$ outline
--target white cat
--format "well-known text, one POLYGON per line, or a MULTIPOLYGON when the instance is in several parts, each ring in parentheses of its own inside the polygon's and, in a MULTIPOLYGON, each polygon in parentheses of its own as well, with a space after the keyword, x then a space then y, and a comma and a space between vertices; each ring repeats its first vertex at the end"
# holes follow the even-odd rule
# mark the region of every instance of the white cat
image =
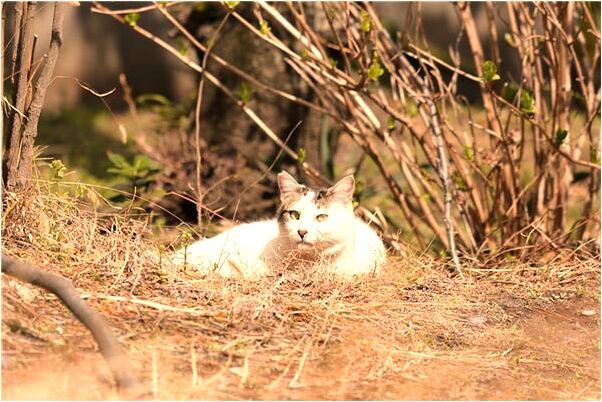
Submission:
POLYGON ((300 184, 284 170, 277 176, 282 204, 275 219, 237 225, 212 238, 201 240, 177 252, 174 257, 175 263, 195 265, 202 272, 215 271, 224 276, 240 275, 246 278, 258 277, 279 268, 293 269, 308 265, 346 276, 377 272, 385 261, 386 253, 382 242, 376 232, 353 214, 352 201, 355 183, 353 176, 346 176, 329 189, 312 189, 300 184))

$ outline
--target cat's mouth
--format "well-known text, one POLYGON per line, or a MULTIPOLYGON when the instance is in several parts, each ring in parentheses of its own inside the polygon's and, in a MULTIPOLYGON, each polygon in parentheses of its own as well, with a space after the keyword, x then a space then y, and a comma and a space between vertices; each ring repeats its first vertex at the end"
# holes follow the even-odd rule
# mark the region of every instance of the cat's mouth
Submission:
POLYGON ((305 240, 301 240, 296 243, 297 247, 302 249, 309 248, 314 246, 314 244, 309 242, 305 240))

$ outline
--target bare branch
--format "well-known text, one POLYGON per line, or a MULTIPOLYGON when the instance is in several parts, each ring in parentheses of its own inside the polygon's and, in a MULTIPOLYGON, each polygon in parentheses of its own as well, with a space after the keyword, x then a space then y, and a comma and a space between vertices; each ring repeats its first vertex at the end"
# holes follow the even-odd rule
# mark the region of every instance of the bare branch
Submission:
POLYGON ((70 281, 56 274, 45 271, 26 263, 22 262, 11 256, 2 255, 1 260, 2 264, 1 268, 2 272, 25 282, 44 289, 56 295, 61 301, 90 332, 99 346, 99 350, 106 361, 118 386, 122 389, 139 393, 142 389, 129 360, 119 344, 112 331, 102 316, 84 302, 73 286, 70 281))

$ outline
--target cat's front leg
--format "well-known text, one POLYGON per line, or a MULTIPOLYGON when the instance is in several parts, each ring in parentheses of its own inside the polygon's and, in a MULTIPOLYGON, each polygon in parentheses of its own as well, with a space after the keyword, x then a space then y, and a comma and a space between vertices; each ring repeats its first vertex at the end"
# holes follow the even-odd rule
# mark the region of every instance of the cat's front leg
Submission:
POLYGON ((338 275, 346 277, 351 277, 355 275, 373 274, 378 273, 382 265, 384 258, 378 255, 373 256, 370 258, 366 258, 366 256, 350 255, 341 255, 332 265, 332 272, 338 275))
POLYGON ((219 274, 228 277, 235 277, 253 280, 260 278, 268 273, 268 268, 263 261, 256 259, 233 258, 229 258, 219 267, 219 274))

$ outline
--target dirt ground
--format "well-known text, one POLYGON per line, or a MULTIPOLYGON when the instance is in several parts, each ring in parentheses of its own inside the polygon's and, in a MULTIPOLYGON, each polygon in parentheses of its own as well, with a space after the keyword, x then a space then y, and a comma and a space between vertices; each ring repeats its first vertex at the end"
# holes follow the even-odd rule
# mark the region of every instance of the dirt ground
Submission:
MULTIPOLYGON (((93 283, 84 275, 71 274, 82 293, 109 321, 130 355, 141 379, 156 399, 264 399, 507 400, 600 400, 600 330, 599 267, 597 259, 581 274, 558 267, 538 270, 536 278, 494 276, 461 280, 431 266, 413 269, 392 263, 386 275, 342 284, 309 276, 273 277, 259 283, 245 283, 215 278, 151 283, 145 275, 138 279, 139 294, 126 294, 133 282, 125 280, 111 292, 105 292, 111 281, 91 292, 93 283), (575 279, 562 286, 552 280, 556 276, 575 279), (156 303, 139 303, 142 299, 156 303)), ((2 323, 2 399, 120 399, 107 368, 87 331, 76 322, 55 298, 3 276, 2 323)))

